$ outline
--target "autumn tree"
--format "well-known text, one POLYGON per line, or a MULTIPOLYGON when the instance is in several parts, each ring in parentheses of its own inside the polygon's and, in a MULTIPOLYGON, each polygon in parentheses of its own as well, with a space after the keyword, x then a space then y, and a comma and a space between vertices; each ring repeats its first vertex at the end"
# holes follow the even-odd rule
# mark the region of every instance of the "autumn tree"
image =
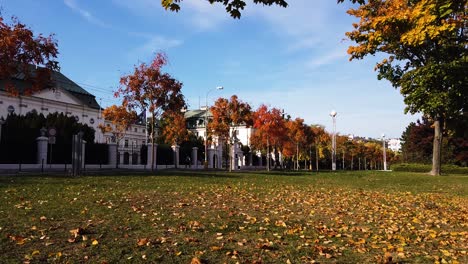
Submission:
POLYGON ((35 36, 31 29, 24 24, 20 23, 17 18, 13 17, 11 24, 6 23, 0 13, 0 80, 5 80, 5 90, 12 95, 17 96, 23 93, 28 95, 41 90, 51 87, 51 71, 59 71, 58 62, 55 60, 58 54, 57 43, 53 35, 45 36, 41 34, 35 36), (19 78, 32 84, 23 91, 14 85, 14 80, 19 78))
POLYGON ((253 145, 259 149, 266 149, 267 157, 267 170, 270 171, 270 146, 272 145, 277 147, 284 139, 284 135, 286 134, 286 130, 285 121, 282 114, 281 110, 277 108, 273 108, 269 109, 266 105, 261 105, 253 114, 253 126, 255 129, 251 142, 253 145))
POLYGON ((174 145, 179 145, 183 142, 189 139, 189 134, 187 129, 186 120, 183 113, 179 112, 170 112, 163 117, 162 124, 162 136, 165 142, 174 145))
POLYGON ((300 146, 305 144, 306 142, 306 130, 304 122, 304 120, 300 118, 296 118, 295 120, 290 120, 286 122, 286 128, 288 140, 288 143, 292 143, 294 145, 295 151, 295 156, 296 158, 295 167, 297 171, 299 168, 299 158, 300 146))
MULTIPOLYGON (((228 143, 227 146, 237 143, 238 141, 237 135, 238 127, 242 125, 248 127, 252 125, 252 120, 251 107, 249 104, 239 100, 237 96, 233 95, 229 100, 224 98, 219 98, 210 109, 212 116, 212 121, 208 125, 208 131, 212 132, 214 135, 228 143)), ((228 148, 230 162, 233 159, 231 151, 228 148)), ((229 168, 231 169, 231 164, 229 168)))
POLYGON ((105 120, 110 122, 110 124, 108 123, 99 124, 98 128, 100 129, 103 134, 107 133, 111 133, 117 144, 119 144, 121 140, 125 137, 127 130, 137 121, 138 117, 136 112, 132 110, 129 111, 125 106, 112 105, 106 108, 102 111, 102 115, 105 120))
POLYGON ((467 37, 466 22, 468 18, 466 10, 466 0, 369 0, 360 2, 359 7, 348 10, 349 14, 358 18, 359 22, 353 24, 354 30, 345 34, 358 45, 349 47, 350 59, 361 59, 368 55, 383 53, 389 55, 375 66, 379 79, 387 79, 395 88, 399 88, 407 106, 404 112, 416 113, 420 112, 434 121, 434 133, 431 175, 440 175, 441 147, 444 123, 451 118, 456 118, 465 113, 468 100, 468 74, 466 74, 468 68, 467 37))
MULTIPOLYGON (((142 63, 134 68, 133 74, 121 77, 119 89, 115 93, 116 97, 123 97, 123 105, 131 109, 143 111, 148 111, 151 115, 151 130, 152 132, 150 136, 152 145, 152 153, 154 153, 155 133, 155 129, 156 119, 162 118, 165 115, 169 115, 174 112, 178 112, 185 107, 185 102, 184 97, 181 92, 182 84, 170 75, 162 71, 162 67, 167 64, 167 56, 159 52, 150 64, 142 63)), ((152 155, 151 168, 154 171, 154 155, 152 155)))
POLYGON ((313 142, 315 149, 316 170, 318 171, 319 169, 319 159, 323 159, 325 157, 324 150, 325 150, 327 145, 330 140, 330 135, 325 131, 324 127, 317 125, 312 125, 311 128, 313 135, 314 140, 313 142))
MULTIPOLYGON (((245 9, 246 4, 246 0, 195 0, 198 1, 208 1, 210 4, 219 3, 225 6, 226 10, 232 17, 237 19, 241 17, 241 11, 245 9)), ((179 3, 183 2, 183 0, 162 0, 161 2, 163 7, 167 10, 176 11, 177 13, 180 9, 179 3)), ((284 7, 289 6, 285 0, 252 0, 256 4, 262 4, 266 6, 276 5, 284 7)))

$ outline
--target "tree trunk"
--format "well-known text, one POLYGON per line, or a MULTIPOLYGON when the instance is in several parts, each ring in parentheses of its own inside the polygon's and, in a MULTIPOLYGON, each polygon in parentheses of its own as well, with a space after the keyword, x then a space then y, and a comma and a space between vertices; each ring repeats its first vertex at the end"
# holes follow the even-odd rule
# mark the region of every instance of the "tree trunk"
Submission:
POLYGON ((439 118, 434 121, 434 135, 433 148, 432 169, 429 174, 435 176, 440 176, 441 174, 441 156, 442 134, 442 122, 440 118, 439 118))
POLYGON ((152 142, 151 151, 152 155, 151 156, 151 171, 154 171, 155 156, 154 153, 154 138, 155 132, 154 130, 155 126, 155 122, 154 113, 152 113, 152 120, 151 129, 152 127, 151 134, 151 144, 152 142))
POLYGON ((233 149, 234 149, 232 144, 228 143, 226 146, 227 148, 229 160, 229 172, 232 172, 233 166, 233 152, 232 154, 233 149))
POLYGON ((319 169, 319 162, 318 157, 319 159, 317 144, 316 145, 315 149, 316 155, 316 170, 318 173, 319 169))
POLYGON ((267 153, 266 157, 267 167, 267 171, 270 171, 270 163, 269 156, 270 158, 269 143, 269 139, 267 135, 267 151, 266 155, 267 153))
POLYGON ((299 146, 297 142, 296 147, 296 164, 297 164, 296 166, 296 170, 299 170, 299 146))

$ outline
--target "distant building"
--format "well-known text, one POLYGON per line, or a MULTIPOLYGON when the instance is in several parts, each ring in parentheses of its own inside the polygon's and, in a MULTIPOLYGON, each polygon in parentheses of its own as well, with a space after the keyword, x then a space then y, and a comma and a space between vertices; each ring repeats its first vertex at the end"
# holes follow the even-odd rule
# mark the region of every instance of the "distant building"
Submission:
MULTIPOLYGON (((208 119, 208 120, 212 118, 212 114, 208 111, 204 110, 200 110, 190 110, 185 113, 185 116, 187 125, 187 129, 193 133, 198 137, 202 137, 205 141, 206 133, 205 124, 205 120, 208 119)), ((241 125, 236 127, 231 127, 231 135, 235 129, 236 133, 236 137, 243 146, 250 146, 250 137, 252 134, 254 129, 251 127, 246 127, 245 125, 241 125)))

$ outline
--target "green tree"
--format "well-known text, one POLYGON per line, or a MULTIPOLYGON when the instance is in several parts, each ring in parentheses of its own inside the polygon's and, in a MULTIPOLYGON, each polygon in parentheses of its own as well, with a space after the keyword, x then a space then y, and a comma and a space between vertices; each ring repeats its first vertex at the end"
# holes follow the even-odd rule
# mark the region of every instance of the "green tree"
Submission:
POLYGON ((431 175, 440 175, 441 149, 444 122, 448 119, 462 115, 466 110, 468 99, 468 73, 467 35, 466 24, 467 17, 466 6, 466 0, 394 0, 390 1, 378 0, 361 1, 357 9, 351 9, 347 12, 361 20, 353 25, 355 30, 346 33, 347 37, 358 45, 349 47, 348 52, 352 59, 361 59, 368 55, 373 55, 377 53, 384 53, 389 56, 376 65, 379 79, 388 79, 395 88, 399 88, 407 106, 404 112, 416 113, 420 112, 434 121, 434 134, 431 175))

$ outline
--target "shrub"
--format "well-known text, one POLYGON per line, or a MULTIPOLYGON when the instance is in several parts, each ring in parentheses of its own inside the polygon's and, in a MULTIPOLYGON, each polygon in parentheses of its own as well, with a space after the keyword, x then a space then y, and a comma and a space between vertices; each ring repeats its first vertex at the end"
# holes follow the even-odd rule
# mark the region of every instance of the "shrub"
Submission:
MULTIPOLYGON (((400 163, 402 164, 398 164, 392 165, 391 169, 394 171, 415 172, 427 173, 427 172, 431 171, 432 167, 433 166, 429 164, 409 163, 400 163)), ((454 165, 442 165, 442 166, 441 170, 443 174, 463 174, 468 175, 468 167, 462 167, 454 165)))

